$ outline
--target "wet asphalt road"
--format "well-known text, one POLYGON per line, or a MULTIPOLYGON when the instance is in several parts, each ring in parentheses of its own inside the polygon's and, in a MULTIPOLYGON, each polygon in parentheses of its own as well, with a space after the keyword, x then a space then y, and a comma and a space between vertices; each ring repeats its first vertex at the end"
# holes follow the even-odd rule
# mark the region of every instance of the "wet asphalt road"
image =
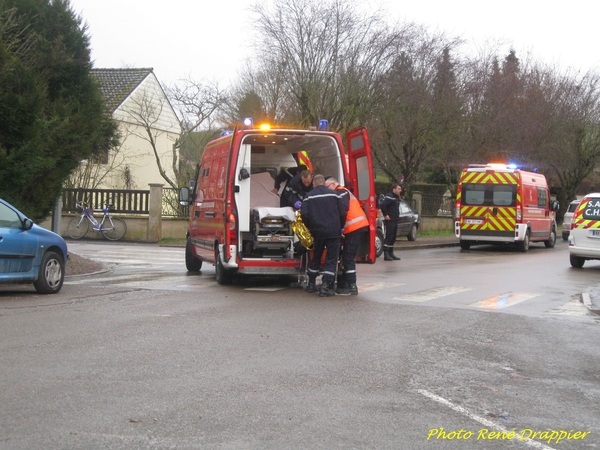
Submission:
POLYGON ((109 270, 96 276, 69 278, 60 295, 40 296, 27 287, 0 288, 1 383, 0 448, 324 448, 546 448, 575 449, 600 447, 599 319, 580 303, 580 293, 597 282, 600 263, 590 262, 582 272, 569 268, 567 246, 560 242, 553 250, 534 245, 528 254, 482 247, 462 253, 457 247, 401 251, 402 261, 359 266, 359 296, 323 298, 307 294, 288 282, 271 279, 252 279, 227 287, 216 285, 210 265, 199 274, 187 275, 183 262, 183 249, 165 249, 147 245, 75 243, 70 250, 103 261, 109 270), (553 440, 552 430, 571 432, 571 439, 553 440))

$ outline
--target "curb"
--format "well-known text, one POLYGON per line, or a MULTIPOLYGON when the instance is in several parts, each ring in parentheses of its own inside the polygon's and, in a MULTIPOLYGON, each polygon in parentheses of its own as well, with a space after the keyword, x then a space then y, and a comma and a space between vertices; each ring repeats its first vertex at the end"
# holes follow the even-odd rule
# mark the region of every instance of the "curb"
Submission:
POLYGON ((598 315, 600 316, 600 308, 593 304, 590 294, 590 292, 596 288, 595 285, 594 287, 590 287, 585 291, 581 292, 582 301, 585 307, 593 314, 598 315))

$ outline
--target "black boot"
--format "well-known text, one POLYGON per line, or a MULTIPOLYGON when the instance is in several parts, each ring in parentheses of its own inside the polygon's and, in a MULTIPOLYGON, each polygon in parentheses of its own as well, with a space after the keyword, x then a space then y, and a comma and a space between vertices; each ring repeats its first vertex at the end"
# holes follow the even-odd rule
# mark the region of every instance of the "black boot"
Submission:
POLYGON ((358 290, 356 284, 349 284, 345 287, 336 289, 336 294, 341 295, 358 295, 358 290))
POLYGON ((392 250, 394 249, 390 250, 390 256, 391 256, 393 260, 400 260, 402 259, 394 254, 394 250, 392 250))
POLYGON ((392 256, 391 257, 391 252, 388 250, 384 250, 384 261, 392 261, 394 260, 392 256))
POLYGON ((324 297, 335 296, 335 291, 332 285, 332 284, 327 283, 323 283, 320 288, 319 295, 320 297, 324 297))
POLYGON ((317 292, 317 290, 316 286, 314 282, 308 282, 308 283, 305 290, 306 290, 307 293, 313 293, 317 292))

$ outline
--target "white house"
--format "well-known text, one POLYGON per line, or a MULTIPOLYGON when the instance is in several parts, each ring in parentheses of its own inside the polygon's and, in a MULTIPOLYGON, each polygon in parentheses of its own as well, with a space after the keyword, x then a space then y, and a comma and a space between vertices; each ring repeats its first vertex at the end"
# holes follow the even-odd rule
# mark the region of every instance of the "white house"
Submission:
POLYGON ((158 160, 166 176, 175 182, 173 166, 179 164, 179 151, 174 146, 181 133, 180 122, 155 75, 152 68, 92 69, 91 74, 97 79, 113 118, 118 122, 121 136, 121 144, 119 148, 102 161, 94 161, 101 169, 95 188, 130 189, 148 189, 148 183, 161 183, 168 187, 168 183, 160 172, 158 160))

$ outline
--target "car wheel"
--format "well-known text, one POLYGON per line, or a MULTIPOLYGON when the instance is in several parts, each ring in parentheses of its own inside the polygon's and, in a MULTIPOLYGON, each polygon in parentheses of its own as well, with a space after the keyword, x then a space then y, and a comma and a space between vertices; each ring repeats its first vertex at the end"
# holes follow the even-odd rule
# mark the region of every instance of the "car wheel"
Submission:
POLYGON ((215 275, 217 283, 221 285, 228 285, 232 283, 233 279, 233 272, 225 268, 222 263, 219 252, 218 246, 215 252, 215 275))
POLYGON ((463 240, 460 240, 460 245, 461 249, 465 250, 469 250, 471 245, 471 242, 463 240))
POLYGON ((191 245, 191 241, 192 240, 188 239, 186 244, 185 259, 186 269, 191 272, 197 272, 201 270, 202 265, 203 261, 195 257, 192 252, 191 245))
POLYGON ((519 250, 522 252, 526 252, 529 250, 530 244, 530 233, 528 229, 527 231, 523 240, 524 241, 519 242, 519 250))
POLYGON ((549 239, 545 241, 544 242, 546 248, 552 248, 555 246, 556 242, 556 231, 554 227, 552 227, 552 230, 549 239))
POLYGON ((48 251, 43 255, 38 274, 38 279, 33 283, 37 292, 41 294, 53 294, 59 292, 61 289, 63 284, 65 272, 64 259, 56 253, 52 251, 48 251))
POLYGON ((375 238, 375 242, 376 256, 377 258, 381 256, 383 252, 384 235, 382 230, 378 229, 377 229, 375 238))
POLYGON ((567 241, 569 236, 569 233, 564 233, 563 231, 562 235, 562 239, 565 241, 567 241))
POLYGON ((584 258, 575 256, 574 255, 570 255, 570 263, 572 267, 577 268, 581 268, 584 266, 585 260, 584 258))
POLYGON ((417 237, 417 226, 415 225, 413 225, 410 232, 407 236, 407 239, 410 241, 416 241, 417 237))

